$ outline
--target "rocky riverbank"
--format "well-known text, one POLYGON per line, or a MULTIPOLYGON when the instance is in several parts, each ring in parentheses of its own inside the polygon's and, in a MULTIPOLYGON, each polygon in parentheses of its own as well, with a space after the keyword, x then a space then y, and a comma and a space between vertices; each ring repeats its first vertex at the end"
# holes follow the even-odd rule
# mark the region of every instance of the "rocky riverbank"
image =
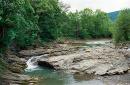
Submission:
POLYGON ((16 53, 9 51, 7 52, 6 57, 8 59, 5 59, 6 61, 9 65, 8 67, 9 71, 5 72, 2 80, 5 82, 4 80, 6 80, 6 84, 4 83, 1 85, 15 85, 13 84, 22 85, 20 84, 29 85, 36 85, 37 81, 38 83, 38 78, 32 78, 26 75, 23 75, 24 69, 26 68, 26 64, 27 60, 34 56, 36 57, 30 61, 35 63, 36 64, 45 67, 53 68, 53 69, 65 71, 65 72, 75 74, 89 74, 102 75, 106 75, 123 74, 129 72, 130 63, 129 52, 128 47, 115 48, 115 46, 108 40, 109 41, 104 41, 104 39, 102 43, 102 41, 94 42, 96 41, 87 42, 83 41, 67 42, 61 44, 57 44, 57 43, 44 47, 37 48, 29 50, 23 50, 17 53, 16 53))
POLYGON ((102 48, 104 47, 97 47, 99 48, 94 48, 84 49, 83 51, 75 53, 68 55, 54 56, 47 58, 44 57, 44 56, 39 59, 38 64, 39 62, 41 66, 43 66, 48 63, 48 67, 49 65, 51 66, 55 68, 55 69, 66 70, 67 72, 78 73, 83 73, 99 75, 103 75, 108 74, 108 75, 117 74, 122 74, 128 71, 129 68, 125 53, 123 53, 121 49, 117 50, 119 49, 113 49, 108 47, 102 48))
POLYGON ((91 41, 92 42, 82 43, 84 42, 72 43, 58 44, 47 49, 42 48, 33 50, 24 50, 18 53, 22 56, 33 56, 31 55, 39 56, 40 54, 40 57, 35 57, 35 59, 33 59, 35 64, 37 63, 39 65, 45 67, 53 68, 57 70, 63 70, 70 73, 74 73, 84 74, 82 73, 88 74, 103 75, 107 75, 122 74, 128 72, 129 68, 128 59, 128 51, 126 47, 122 48, 115 48, 115 47, 110 41, 100 42, 101 41, 97 42, 91 41), (35 60, 36 58, 36 62, 35 60))
POLYGON ((25 58, 20 58, 17 54, 13 52, 8 50, 6 53, 4 59, 5 57, 4 61, 5 60, 7 64, 7 71, 6 69, 4 73, 3 71, 3 75, 1 75, 0 82, 1 85, 36 85, 37 82, 38 84, 38 78, 33 78, 29 76, 23 74, 24 72, 25 67, 26 69, 26 62, 25 58))

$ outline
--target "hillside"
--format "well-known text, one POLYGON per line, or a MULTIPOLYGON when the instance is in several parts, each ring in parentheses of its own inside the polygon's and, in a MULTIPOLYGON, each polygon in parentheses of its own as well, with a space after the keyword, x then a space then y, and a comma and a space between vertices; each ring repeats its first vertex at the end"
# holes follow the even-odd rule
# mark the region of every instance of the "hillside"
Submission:
POLYGON ((115 21, 119 13, 119 11, 116 11, 108 13, 108 15, 112 21, 115 21))

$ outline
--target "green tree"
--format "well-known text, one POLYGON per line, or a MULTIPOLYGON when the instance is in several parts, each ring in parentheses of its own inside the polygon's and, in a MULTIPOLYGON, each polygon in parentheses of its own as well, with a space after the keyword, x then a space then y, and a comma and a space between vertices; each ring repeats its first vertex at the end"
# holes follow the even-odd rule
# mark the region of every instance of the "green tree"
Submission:
POLYGON ((108 17, 107 13, 103 12, 99 10, 96 10, 95 15, 95 29, 96 29, 95 33, 97 37, 110 37, 111 35, 110 30, 109 32, 109 27, 111 22, 109 18, 108 17))
POLYGON ((67 21, 67 25, 65 29, 63 31, 64 36, 67 37, 72 38, 79 39, 80 35, 81 37, 80 33, 81 29, 81 25, 80 22, 81 24, 79 12, 71 13, 71 12, 67 14, 67 18, 68 16, 67 21))
POLYGON ((121 11, 114 25, 113 24, 113 28, 112 31, 114 40, 116 43, 124 41, 128 41, 130 38, 129 37, 130 33, 129 35, 130 31, 130 22, 129 24, 130 20, 130 9, 125 9, 121 11))
POLYGON ((84 38, 91 38, 95 37, 95 28, 94 17, 95 19, 94 12, 90 9, 87 8, 85 9, 84 10, 80 12, 81 22, 82 30, 84 38))
POLYGON ((40 29, 40 36, 42 40, 46 41, 50 40, 54 40, 58 38, 61 33, 61 26, 62 20, 61 22, 62 11, 59 5, 59 4, 58 0, 40 0, 39 3, 38 1, 36 5, 34 2, 32 3, 34 7, 34 8, 38 14, 39 18, 38 21, 38 25, 40 29))
POLYGON ((0 28, 1 32, 0 34, 1 34, 0 38, 1 48, 9 47, 12 43, 14 43, 18 46, 23 48, 24 47, 34 44, 35 40, 37 36, 38 28, 37 23, 37 19, 34 15, 34 11, 33 8, 30 3, 29 0, 1 0, 0 6, 1 10, 0 15, 1 19, 0 20, 0 28))

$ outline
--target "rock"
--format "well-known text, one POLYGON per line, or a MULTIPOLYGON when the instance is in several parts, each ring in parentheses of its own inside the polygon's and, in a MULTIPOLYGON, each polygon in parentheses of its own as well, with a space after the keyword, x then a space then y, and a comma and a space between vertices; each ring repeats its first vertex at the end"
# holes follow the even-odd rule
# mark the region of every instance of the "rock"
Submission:
POLYGON ((129 68, 127 60, 125 57, 125 54, 122 54, 125 52, 120 52, 122 51, 118 49, 114 49, 109 47, 99 47, 95 48, 89 48, 89 52, 87 48, 87 50, 83 52, 79 52, 68 55, 54 56, 50 57, 47 59, 43 58, 39 59, 38 63, 39 62, 42 63, 42 62, 44 63, 40 65, 42 66, 46 65, 44 64, 45 62, 54 67, 55 69, 66 70, 69 72, 74 73, 83 73, 99 75, 104 75, 109 74, 107 75, 117 74, 121 74, 127 71, 128 71, 129 68))
POLYGON ((124 47, 124 49, 128 49, 128 47, 124 47))
POLYGON ((23 50, 19 52, 20 57, 25 58, 33 56, 47 55, 48 56, 56 56, 70 54, 74 53, 77 49, 78 51, 78 46, 77 48, 75 47, 69 46, 65 44, 61 45, 62 44, 58 44, 58 48, 57 45, 52 47, 53 48, 44 48, 40 47, 42 48, 38 48, 31 50, 23 50))
POLYGON ((38 49, 30 50, 23 50, 19 52, 20 57, 24 57, 22 58, 26 57, 35 56, 46 54, 45 52, 48 51, 42 48, 36 48, 38 49))
POLYGON ((7 63, 7 69, 8 67, 7 71, 4 72, 4 74, 2 74, 2 78, 0 80, 0 85, 29 85, 31 83, 35 83, 32 85, 36 85, 37 80, 26 75, 21 74, 25 71, 24 70, 26 65, 26 61, 25 58, 21 58, 18 56, 17 55, 17 54, 9 50, 8 51, 5 56, 6 56, 5 59, 5 60, 7 63))
POLYGON ((20 65, 16 64, 13 65, 12 63, 11 65, 9 65, 8 69, 13 72, 16 73, 20 73, 24 72, 24 67, 20 65))
POLYGON ((2 80, 3 84, 3 85, 36 85, 38 82, 38 78, 32 78, 26 75, 18 74, 10 72, 4 72, 6 73, 2 76, 3 82, 2 80), (5 84, 5 83, 6 83, 7 84, 5 84))
POLYGON ((8 64, 8 69, 13 72, 16 73, 22 73, 23 72, 26 65, 26 60, 22 58, 20 58, 17 56, 13 54, 9 54, 7 55, 8 57, 6 60, 8 64))

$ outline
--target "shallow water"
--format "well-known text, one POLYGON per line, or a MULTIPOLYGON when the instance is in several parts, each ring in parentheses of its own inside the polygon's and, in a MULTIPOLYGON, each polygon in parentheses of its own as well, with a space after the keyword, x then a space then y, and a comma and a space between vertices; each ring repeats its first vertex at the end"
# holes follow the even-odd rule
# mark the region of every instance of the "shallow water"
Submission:
POLYGON ((28 75, 33 76, 31 77, 36 77, 40 78, 39 84, 37 85, 130 85, 130 74, 119 75, 107 76, 102 76, 86 75, 77 75, 67 74, 63 72, 60 72, 45 68, 35 68, 35 70, 28 70, 28 71, 26 70, 25 74, 28 75))
POLYGON ((70 45, 83 48, 90 48, 95 47, 108 46, 111 44, 111 40, 90 40, 90 41, 79 43, 73 43, 70 45))
POLYGON ((102 82, 104 81, 94 79, 94 76, 90 75, 81 75, 83 76, 75 75, 67 74, 63 72, 60 72, 45 68, 35 68, 37 69, 30 71, 32 70, 26 71, 25 75, 26 74, 34 77, 39 77, 41 79, 39 83, 39 85, 106 85, 102 82))

